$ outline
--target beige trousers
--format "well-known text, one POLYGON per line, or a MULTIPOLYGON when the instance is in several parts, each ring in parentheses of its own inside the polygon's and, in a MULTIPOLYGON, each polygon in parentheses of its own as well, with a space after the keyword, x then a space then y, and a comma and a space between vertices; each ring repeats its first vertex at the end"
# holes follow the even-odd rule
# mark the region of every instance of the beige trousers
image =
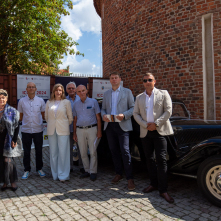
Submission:
POLYGON ((94 142, 97 136, 97 126, 94 127, 86 129, 77 128, 76 132, 80 151, 83 164, 85 171, 91 174, 92 173, 97 173, 97 151, 95 147, 94 146, 94 142), (89 146, 90 156, 90 161, 89 163, 88 152, 88 148, 89 146))

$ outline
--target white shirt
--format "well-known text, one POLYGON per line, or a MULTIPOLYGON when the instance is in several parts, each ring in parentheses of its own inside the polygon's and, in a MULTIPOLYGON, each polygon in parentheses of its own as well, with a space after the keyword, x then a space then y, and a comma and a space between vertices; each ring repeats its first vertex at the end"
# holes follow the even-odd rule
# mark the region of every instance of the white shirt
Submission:
POLYGON ((39 97, 36 96, 32 99, 31 100, 28 96, 21 98, 18 104, 18 111, 21 113, 23 113, 22 126, 22 127, 21 131, 25 133, 39 133, 43 131, 43 121, 42 117, 41 112, 45 112, 45 103, 43 99, 39 97))
POLYGON ((111 115, 118 115, 117 110, 117 103, 120 90, 120 85, 117 90, 114 91, 112 88, 112 100, 111 111, 111 115))
POLYGON ((153 88, 151 95, 152 96, 148 96, 145 90, 144 94, 146 95, 146 107, 147 119, 147 123, 153 123, 154 121, 153 109, 154 99, 154 90, 153 88))
POLYGON ((51 108, 54 109, 54 112, 55 115, 56 117, 58 106, 59 108, 60 100, 56 100, 55 99, 54 104, 51 108))

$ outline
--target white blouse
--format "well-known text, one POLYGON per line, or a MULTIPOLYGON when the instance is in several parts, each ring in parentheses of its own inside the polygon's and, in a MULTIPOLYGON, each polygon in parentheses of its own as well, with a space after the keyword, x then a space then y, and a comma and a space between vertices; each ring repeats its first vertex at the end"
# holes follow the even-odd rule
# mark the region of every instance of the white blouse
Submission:
POLYGON ((52 109, 54 109, 54 113, 56 117, 57 111, 57 110, 61 101, 59 100, 55 100, 54 102, 54 106, 53 104, 52 109))

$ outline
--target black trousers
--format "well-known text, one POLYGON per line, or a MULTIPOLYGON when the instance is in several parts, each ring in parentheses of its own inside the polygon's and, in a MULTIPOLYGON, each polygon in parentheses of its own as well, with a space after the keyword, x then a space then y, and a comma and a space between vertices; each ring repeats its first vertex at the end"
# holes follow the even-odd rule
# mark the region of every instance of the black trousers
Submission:
POLYGON ((148 131, 148 132, 146 136, 147 137, 141 138, 144 152, 145 154, 147 166, 150 178, 150 185, 154 187, 158 188, 159 192, 163 193, 167 192, 167 163, 166 159, 167 147, 167 141, 165 137, 161 135, 156 130, 154 131, 148 131), (155 149, 156 161, 155 163, 154 155, 154 151, 155 149))
POLYGON ((121 175, 122 175, 123 171, 122 160, 123 158, 123 162, 126 176, 127 180, 132 179, 133 179, 131 158, 129 146, 129 132, 127 132, 123 131, 117 122, 111 122, 113 123, 108 123, 108 125, 106 129, 106 133, 110 150, 111 150, 113 162, 114 162, 115 170, 116 174, 121 175))
POLYGON ((30 156, 32 140, 32 138, 35 146, 36 166, 36 171, 41 170, 43 166, 42 155, 43 136, 43 132, 37 133, 26 133, 22 132, 22 140, 24 152, 23 162, 24 166, 24 171, 31 171, 30 160, 30 156))
POLYGON ((0 134, 0 183, 3 183, 8 185, 9 183, 13 183, 17 181, 18 180, 16 167, 13 159, 11 158, 13 157, 4 157, 3 154, 4 143, 7 132, 7 129, 6 129, 1 133, 0 134))

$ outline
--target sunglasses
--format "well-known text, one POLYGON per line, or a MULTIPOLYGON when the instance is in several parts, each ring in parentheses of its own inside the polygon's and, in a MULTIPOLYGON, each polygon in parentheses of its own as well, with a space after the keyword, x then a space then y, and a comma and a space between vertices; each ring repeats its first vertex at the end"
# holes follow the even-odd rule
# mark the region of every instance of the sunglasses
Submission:
POLYGON ((3 92, 1 93, 0 94, 1 95, 2 95, 6 97, 8 95, 4 92, 3 92))
POLYGON ((145 84, 148 80, 148 82, 153 82, 155 80, 153 79, 143 79, 143 81, 145 84))

